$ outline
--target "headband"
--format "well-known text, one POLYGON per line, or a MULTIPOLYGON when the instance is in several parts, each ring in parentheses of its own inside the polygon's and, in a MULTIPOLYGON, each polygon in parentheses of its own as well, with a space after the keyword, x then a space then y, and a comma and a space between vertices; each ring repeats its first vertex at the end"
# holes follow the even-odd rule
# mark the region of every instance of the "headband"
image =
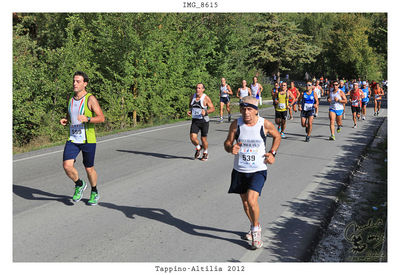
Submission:
POLYGON ((258 106, 255 105, 250 103, 242 102, 241 104, 240 102, 240 107, 250 107, 256 110, 258 110, 258 106))

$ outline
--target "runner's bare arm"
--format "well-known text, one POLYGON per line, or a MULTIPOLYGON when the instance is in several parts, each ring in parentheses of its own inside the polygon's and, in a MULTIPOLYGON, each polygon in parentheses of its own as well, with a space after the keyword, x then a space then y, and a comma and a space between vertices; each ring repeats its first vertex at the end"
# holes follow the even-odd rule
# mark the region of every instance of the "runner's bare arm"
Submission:
POLYGON ((319 106, 319 100, 317 95, 316 97, 314 97, 315 102, 314 106, 315 108, 319 106))
POLYGON ((272 136, 273 140, 270 151, 269 152, 265 154, 265 162, 269 164, 273 164, 275 162, 275 158, 271 151, 275 151, 275 153, 278 149, 281 141, 281 136, 280 134, 272 123, 266 119, 264 121, 264 128, 265 134, 269 134, 268 133, 272 136))
POLYGON ((228 94, 233 95, 233 93, 230 86, 228 85, 227 84, 228 94))
POLYGON ((224 143, 224 148, 226 152, 234 154, 237 154, 240 148, 240 144, 235 144, 234 146, 236 132, 237 130, 237 120, 236 120, 231 123, 227 138, 226 139, 224 143))
MULTIPOLYGON (((215 111, 215 108, 211 100, 207 95, 205 98, 205 105, 208 107, 207 112, 209 114, 215 111)), ((203 115, 205 115, 205 110, 202 110, 203 115)))
POLYGON ((188 104, 189 108, 189 109, 187 113, 188 116, 191 116, 191 104, 193 97, 193 95, 191 95, 189 101, 189 106, 188 104))
POLYGON ((347 102, 346 94, 342 91, 340 91, 341 98, 342 99, 338 102, 346 104, 347 102))
MULTIPOLYGON (((92 117, 90 121, 90 123, 101 123, 105 121, 105 118, 101 108, 96 98, 93 95, 89 97, 88 102, 88 106, 91 111, 94 112, 95 116, 92 117)), ((88 118, 84 115, 80 115, 79 117, 78 115, 78 120, 84 122, 88 122, 88 118)))

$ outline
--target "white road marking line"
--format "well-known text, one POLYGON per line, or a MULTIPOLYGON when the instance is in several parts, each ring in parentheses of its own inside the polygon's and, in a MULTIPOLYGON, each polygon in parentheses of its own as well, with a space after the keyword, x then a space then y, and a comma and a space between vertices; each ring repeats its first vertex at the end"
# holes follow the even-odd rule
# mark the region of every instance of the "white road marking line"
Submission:
MULTIPOLYGON (((129 137, 135 136, 137 135, 149 133, 157 131, 169 129, 184 126, 186 126, 190 123, 183 123, 185 124, 176 125, 155 129, 150 130, 137 133, 133 133, 128 135, 108 139, 97 142, 97 144, 107 142, 116 140, 129 137)), ((14 163, 20 161, 32 159, 49 155, 57 153, 63 152, 63 150, 58 150, 56 151, 50 152, 42 154, 24 158, 15 160, 13 160, 14 163)))

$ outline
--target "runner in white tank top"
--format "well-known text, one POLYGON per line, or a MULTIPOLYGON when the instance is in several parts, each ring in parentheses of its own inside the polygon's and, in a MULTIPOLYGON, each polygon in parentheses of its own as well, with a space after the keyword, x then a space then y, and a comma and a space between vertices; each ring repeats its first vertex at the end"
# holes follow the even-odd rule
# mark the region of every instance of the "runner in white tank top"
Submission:
POLYGON ((239 103, 241 103, 243 98, 247 96, 251 95, 251 91, 249 87, 247 87, 247 83, 246 80, 242 80, 242 87, 238 89, 237 94, 236 94, 239 99, 239 103))
POLYGON ((280 143, 281 138, 279 133, 271 122, 258 116, 258 111, 257 100, 251 96, 243 97, 243 101, 240 106, 241 117, 231 124, 227 138, 224 143, 224 147, 227 152, 235 155, 234 162, 234 166, 231 176, 231 184, 228 192, 240 194, 244 210, 251 223, 251 230, 245 235, 245 239, 251 240, 253 249, 261 248, 263 244, 261 237, 261 226, 259 222, 259 210, 258 200, 267 177, 267 164, 273 164, 275 161, 275 155, 280 143), (270 151, 265 154, 265 141, 268 133, 273 139, 270 151))

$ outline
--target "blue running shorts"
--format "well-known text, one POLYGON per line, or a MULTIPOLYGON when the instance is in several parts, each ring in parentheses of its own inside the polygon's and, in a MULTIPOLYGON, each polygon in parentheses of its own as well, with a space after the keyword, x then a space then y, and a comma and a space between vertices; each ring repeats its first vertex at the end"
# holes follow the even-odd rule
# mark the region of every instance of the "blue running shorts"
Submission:
POLYGON ((78 155, 80 151, 82 151, 83 163, 85 167, 93 167, 94 165, 95 154, 96 148, 96 143, 89 143, 77 144, 70 141, 67 141, 64 148, 63 159, 63 161, 73 159, 75 160, 78 155))
POLYGON ((264 170, 252 173, 246 173, 238 172, 237 170, 233 169, 231 175, 231 184, 228 193, 246 194, 249 189, 253 190, 257 192, 261 195, 261 192, 267 177, 267 170, 264 170))

